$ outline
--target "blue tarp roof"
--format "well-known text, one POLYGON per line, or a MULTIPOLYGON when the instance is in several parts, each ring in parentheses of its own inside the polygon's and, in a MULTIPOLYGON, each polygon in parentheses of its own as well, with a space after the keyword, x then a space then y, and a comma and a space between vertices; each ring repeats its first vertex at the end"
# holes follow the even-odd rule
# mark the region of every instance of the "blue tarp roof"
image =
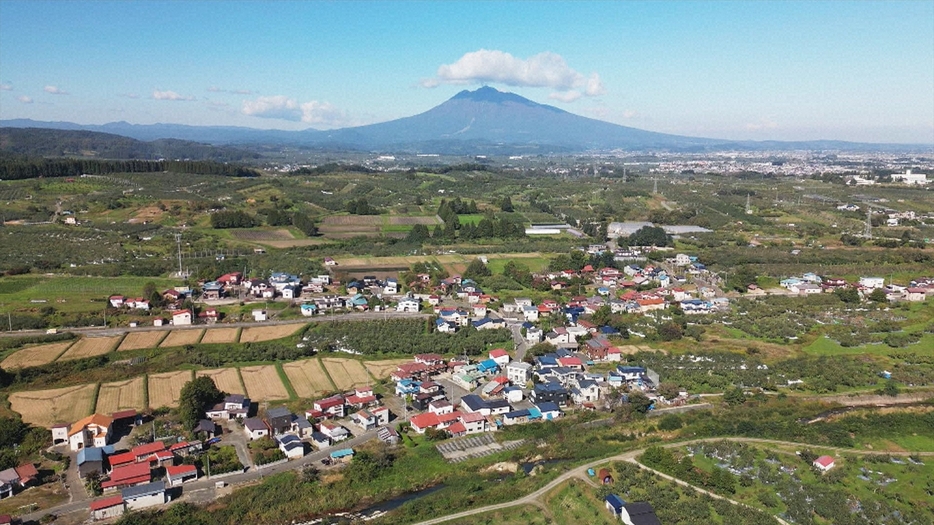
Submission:
POLYGON ((625 502, 618 495, 614 494, 610 494, 605 497, 605 501, 611 505, 616 513, 619 513, 625 505, 625 502))
POLYGON ((342 449, 334 451, 330 455, 331 457, 336 459, 354 455, 353 449, 342 449))

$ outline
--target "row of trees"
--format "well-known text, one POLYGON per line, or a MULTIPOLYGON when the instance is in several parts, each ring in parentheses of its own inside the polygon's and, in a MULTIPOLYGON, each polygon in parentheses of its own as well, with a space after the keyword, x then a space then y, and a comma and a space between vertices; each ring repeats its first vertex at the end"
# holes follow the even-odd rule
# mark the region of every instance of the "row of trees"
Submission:
POLYGON ((292 212, 276 209, 265 210, 266 218, 266 223, 270 226, 294 226, 308 236, 313 236, 317 235, 317 227, 313 220, 305 214, 298 212, 292 212))
POLYGON ((246 212, 240 211, 219 211, 211 214, 211 226, 216 229, 239 228, 251 228, 260 224, 256 218, 246 212))
POLYGON ((255 169, 246 166, 209 161, 174 161, 55 159, 19 157, 0 158, 0 179, 13 180, 36 178, 77 177, 83 174, 101 175, 115 173, 159 173, 167 171, 179 173, 215 175, 241 177, 255 177, 260 175, 255 169))

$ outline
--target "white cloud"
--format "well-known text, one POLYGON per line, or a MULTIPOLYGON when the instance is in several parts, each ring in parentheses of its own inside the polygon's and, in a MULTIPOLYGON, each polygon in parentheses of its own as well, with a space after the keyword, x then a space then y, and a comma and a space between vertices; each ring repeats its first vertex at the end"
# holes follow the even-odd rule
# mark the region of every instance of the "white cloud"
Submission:
POLYGON ((764 118, 757 121, 759 122, 747 123, 744 128, 749 131, 755 131, 770 130, 778 128, 778 124, 769 118, 764 118))
POLYGON ((588 77, 569 67, 563 56, 550 52, 543 52, 526 59, 520 59, 504 51, 480 49, 481 50, 466 53, 454 63, 441 65, 433 78, 423 79, 420 84, 424 87, 431 88, 444 84, 499 83, 516 87, 547 87, 557 91, 549 96, 553 99, 568 102, 576 100, 582 96, 599 96, 606 92, 598 73, 593 73, 588 77))
POLYGON ((18 97, 17 96, 17 100, 25 104, 31 104, 34 102, 33 99, 27 96, 23 95, 22 95, 18 97))
POLYGON ((46 85, 43 90, 47 93, 58 95, 68 94, 69 93, 65 91, 56 86, 52 85, 46 85))
POLYGON ((549 95, 549 99, 556 100, 567 103, 574 102, 582 96, 581 92, 574 90, 563 92, 554 92, 549 95))
POLYGON ((244 100, 242 108, 242 114, 258 117, 280 119, 322 125, 329 127, 347 123, 347 119, 345 113, 327 102, 312 101, 300 103, 294 99, 281 95, 275 96, 262 96, 252 100, 244 100))
POLYGON ((192 96, 185 96, 181 95, 176 92, 169 90, 166 91, 154 90, 152 94, 152 98, 156 100, 183 101, 192 101, 196 98, 192 96))
POLYGON ((7 83, 2 83, 4 84, 0 84, 0 90, 5 91, 12 91, 13 87, 12 85, 7 83))

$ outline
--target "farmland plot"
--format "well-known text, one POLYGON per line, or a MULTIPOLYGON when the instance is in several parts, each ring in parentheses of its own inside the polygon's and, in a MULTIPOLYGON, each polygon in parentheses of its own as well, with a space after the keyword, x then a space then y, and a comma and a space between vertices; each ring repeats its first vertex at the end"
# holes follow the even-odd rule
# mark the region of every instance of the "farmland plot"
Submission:
POLYGON ((411 362, 411 359, 393 359, 395 360, 365 361, 363 364, 369 373, 377 379, 382 379, 387 377, 396 370, 397 366, 404 363, 411 362))
POLYGON ((0 365, 3 369, 8 370, 15 368, 21 368, 44 365, 55 361, 66 349, 72 345, 73 341, 67 341, 65 342, 57 343, 28 347, 22 349, 8 356, 0 365))
POLYGON ((328 378, 317 359, 309 359, 300 361, 288 363, 284 363, 282 367, 297 395, 304 398, 311 398, 334 390, 334 387, 328 378))
POLYGON ((246 393, 241 382, 237 368, 223 368, 219 369, 201 370, 196 372, 196 377, 210 377, 214 382, 216 386, 219 390, 228 394, 238 394, 245 395, 246 393))
POLYGON ((122 336, 112 336, 110 337, 85 337, 79 340, 64 353, 59 357, 59 361, 72 360, 102 355, 113 351, 118 342, 122 336))
POLYGON ((274 365, 264 365, 260 366, 242 367, 240 371, 249 399, 256 401, 279 400, 289 399, 289 395, 282 382, 274 365))
POLYGON ((206 330, 201 340, 201 344, 211 344, 236 343, 238 339, 239 328, 213 328, 206 330))
POLYGON ((351 359, 327 358, 323 358, 322 361, 337 388, 341 390, 348 390, 358 386, 366 386, 370 381, 365 369, 359 361, 351 359))
POLYGON ((204 330, 192 330, 172 330, 166 338, 162 342, 159 347, 162 348, 175 347, 198 343, 204 330))
POLYGON ((97 384, 84 385, 48 390, 21 392, 16 392, 9 395, 9 399, 12 409, 22 415, 23 421, 37 426, 50 427, 54 424, 61 422, 71 423, 92 413, 94 396, 97 389, 97 384))
POLYGON ((243 329, 240 338, 240 343, 265 341, 279 339, 292 335, 305 325, 303 323, 279 325, 270 326, 250 327, 243 329))
POLYGON ((144 377, 140 376, 133 379, 124 381, 101 384, 96 407, 95 412, 106 415, 122 410, 134 409, 139 411, 145 410, 144 387, 144 377))
POLYGON ((160 342, 165 337, 167 332, 161 331, 145 331, 141 332, 129 332, 116 350, 121 351, 125 351, 152 348, 157 348, 160 342))
POLYGON ((179 395, 184 384, 193 379, 192 371, 188 370, 155 374, 149 374, 149 404, 151 408, 168 407, 173 408, 178 406, 179 402, 179 395))

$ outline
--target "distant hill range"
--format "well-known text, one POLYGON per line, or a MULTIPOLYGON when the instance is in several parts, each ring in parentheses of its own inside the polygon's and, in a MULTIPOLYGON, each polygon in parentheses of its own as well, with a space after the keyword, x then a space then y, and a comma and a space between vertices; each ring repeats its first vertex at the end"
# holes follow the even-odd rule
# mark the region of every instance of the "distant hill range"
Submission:
POLYGON ((334 149, 460 154, 568 153, 597 150, 660 150, 680 152, 697 152, 731 150, 821 150, 930 151, 931 145, 868 144, 839 141, 761 142, 688 137, 646 131, 579 116, 549 105, 539 104, 517 95, 486 87, 471 91, 463 91, 441 104, 421 114, 377 124, 324 131, 310 129, 301 131, 262 130, 242 127, 196 126, 165 124, 137 125, 120 122, 91 126, 60 122, 41 122, 24 119, 0 121, 0 126, 15 128, 47 128, 104 132, 146 141, 168 138, 220 145, 284 145, 334 149))
POLYGON ((223 162, 249 162, 260 157, 257 153, 237 148, 207 144, 172 138, 164 138, 146 142, 122 135, 84 130, 2 127, 0 131, 0 152, 26 156, 153 160, 165 159, 208 160, 223 162))

